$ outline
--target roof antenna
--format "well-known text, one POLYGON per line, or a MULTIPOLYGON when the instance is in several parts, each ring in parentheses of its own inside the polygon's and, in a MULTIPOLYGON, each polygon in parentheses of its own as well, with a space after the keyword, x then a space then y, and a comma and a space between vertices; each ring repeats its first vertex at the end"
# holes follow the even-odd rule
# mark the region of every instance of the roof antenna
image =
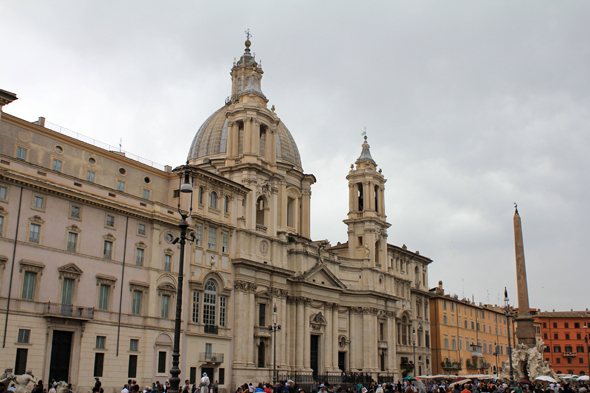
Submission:
POLYGON ((119 143, 120 152, 122 152, 122 138, 120 138, 120 145, 119 143))

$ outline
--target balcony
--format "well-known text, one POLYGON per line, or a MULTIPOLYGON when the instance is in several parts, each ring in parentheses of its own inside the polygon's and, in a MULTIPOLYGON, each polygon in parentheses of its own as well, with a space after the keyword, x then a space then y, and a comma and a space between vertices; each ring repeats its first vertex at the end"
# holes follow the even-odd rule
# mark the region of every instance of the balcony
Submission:
POLYGON ((254 336, 257 337, 270 338, 271 336, 271 335, 268 328, 266 327, 262 327, 258 326, 260 327, 255 327, 255 331, 254 336))
POLYGON ((378 348, 381 349, 387 349, 388 347, 388 342, 386 341, 381 340, 379 341, 378 342, 378 348))
POLYGON ((94 308, 87 308, 78 306, 55 303, 48 302, 46 306, 44 306, 43 311, 43 316, 59 317, 75 319, 84 320, 92 320, 94 317, 94 308))
POLYGON ((460 362, 442 362, 441 364, 443 369, 448 370, 462 370, 462 366, 460 362))
POLYGON ((204 325, 204 333, 218 335, 218 326, 216 325, 204 325))
POLYGON ((411 362, 407 363, 401 363, 400 366, 402 370, 404 370, 409 371, 414 369, 414 364, 411 362))
POLYGON ((577 353, 575 352, 565 352, 562 354, 566 357, 576 357, 577 353))
POLYGON ((261 224, 256 224, 256 229, 258 232, 267 233, 267 227, 261 224))
POLYGON ((222 353, 213 353, 205 352, 199 354, 199 361, 209 363, 223 363, 224 359, 224 354, 222 353))
POLYGON ((483 355, 482 350, 482 346, 480 345, 472 345, 470 346, 471 352, 470 350, 472 357, 482 357, 483 355))

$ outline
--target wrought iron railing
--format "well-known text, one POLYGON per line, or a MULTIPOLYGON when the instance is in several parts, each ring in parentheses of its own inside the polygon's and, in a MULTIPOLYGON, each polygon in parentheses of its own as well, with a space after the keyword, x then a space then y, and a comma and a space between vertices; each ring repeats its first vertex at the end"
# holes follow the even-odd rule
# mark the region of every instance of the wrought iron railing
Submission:
POLYGON ((55 316, 68 317, 80 319, 93 319, 94 315, 94 307, 90 308, 64 304, 54 303, 48 302, 46 306, 44 306, 44 314, 50 316, 55 316))
POLYGON ((205 352, 199 354, 199 360, 202 362, 219 363, 223 363, 224 359, 224 354, 222 353, 213 353, 205 352))
POLYGON ((218 326, 216 325, 204 325, 204 333, 217 335, 218 333, 218 326))
MULTIPOLYGON (((278 377, 279 381, 292 380, 300 388, 306 391, 311 391, 311 387, 315 382, 318 388, 320 384, 339 385, 346 390, 354 388, 360 383, 364 386, 366 386, 374 380, 371 374, 367 373, 332 373, 322 374, 310 372, 294 372, 290 373, 279 373, 278 377)), ((386 382, 393 381, 394 375, 387 373, 378 374, 378 379, 382 378, 386 382)))

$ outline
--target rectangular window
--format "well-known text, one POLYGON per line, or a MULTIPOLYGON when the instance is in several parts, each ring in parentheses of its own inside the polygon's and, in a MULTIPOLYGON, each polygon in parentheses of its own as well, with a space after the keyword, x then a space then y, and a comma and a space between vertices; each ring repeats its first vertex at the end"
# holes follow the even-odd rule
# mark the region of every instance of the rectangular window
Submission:
POLYGON ((110 241, 105 240, 104 242, 103 253, 103 258, 106 259, 111 259, 112 257, 112 249, 113 243, 110 241))
POLYGON ((574 327, 576 328, 580 328, 580 323, 576 323, 578 322, 574 323, 574 327))
POLYGON ((451 311, 455 311, 455 306, 454 302, 451 302, 451 311))
POLYGON ((463 349, 463 341, 462 337, 459 337, 458 342, 459 350, 462 351, 463 349))
POLYGON ((219 324, 221 327, 225 327, 226 325, 227 304, 227 297, 223 296, 220 296, 220 319, 219 324))
POLYGON ((136 315, 140 315, 141 309, 142 292, 140 291, 135 290, 133 291, 132 306, 132 314, 136 315))
POLYGON ((144 199, 148 199, 149 201, 151 194, 151 190, 147 189, 143 189, 142 196, 144 199))
POLYGON ((114 228, 115 224, 115 216, 107 214, 106 217, 105 227, 106 226, 112 228, 114 228))
POLYGON ((196 374, 197 368, 195 367, 190 367, 189 376, 189 382, 191 385, 196 383, 196 374))
POLYGON ((129 355, 128 374, 128 378, 136 378, 137 374, 137 367, 138 355, 129 355))
POLYGON ((452 350, 456 350, 457 348, 456 349, 457 343, 456 345, 456 340, 453 336, 452 341, 452 350))
POLYGON ((561 363, 561 359, 559 358, 554 359, 556 360, 556 364, 560 364, 561 363))
POLYGON ((30 329, 19 329, 18 334, 18 340, 17 338, 18 343, 29 343, 30 335, 30 329))
POLYGON ((203 227, 201 224, 197 224, 196 231, 196 236, 195 245, 198 246, 202 246, 202 237, 203 227))
POLYGON ((554 339, 558 339, 558 333, 554 333, 554 339))
POLYGON ((30 225, 29 242, 39 243, 40 237, 40 229, 41 229, 40 225, 36 224, 32 224, 30 225))
POLYGON ((566 333, 565 335, 565 339, 568 340, 570 339, 570 337, 569 333, 566 333))
POLYGON ((443 321, 444 325, 447 325, 448 323, 448 319, 447 315, 444 315, 443 317, 443 321))
POLYGON ((120 191, 125 192, 125 188, 126 184, 124 181, 118 180, 117 181, 117 190, 120 191))
POLYGON ((109 285, 102 284, 100 285, 99 294, 99 301, 98 308, 105 311, 108 310, 109 297, 110 287, 109 285))
POLYGON ((557 323, 554 322, 553 324, 553 328, 557 328, 557 323))
POLYGON ((200 292, 198 291, 193 291, 193 303, 192 318, 192 322, 194 323, 198 323, 199 321, 199 316, 200 296, 200 292))
POLYGON ((95 353, 94 370, 94 377, 103 377, 104 356, 104 353, 95 353))
POLYGON ((218 373, 218 381, 219 385, 224 385, 225 383, 225 369, 223 368, 219 368, 218 373))
POLYGON ((17 348, 15 364, 14 372, 18 375, 22 375, 22 374, 26 373, 27 358, 28 354, 28 349, 24 348, 17 348))
POLYGON ((446 300, 443 300, 443 310, 447 310, 447 304, 446 300))
POLYGON ((141 223, 138 223, 138 234, 141 235, 146 235, 146 225, 141 223))
POLYGON ((173 198, 179 198, 180 192, 180 190, 178 189, 174 190, 173 191, 173 198))
POLYGON ((0 186, 0 200, 2 200, 6 201, 7 199, 8 194, 7 193, 7 187, 3 186, 0 186))
POLYGON ((445 337, 444 340, 444 347, 445 349, 449 349, 449 342, 448 337, 445 337))
POLYGON ((160 351, 158 354, 158 368, 157 373, 160 374, 165 374, 167 373, 166 368, 166 361, 167 353, 164 351, 160 351))
POLYGON ((216 240, 217 228, 211 227, 209 227, 208 236, 208 249, 215 250, 216 250, 216 240))
POLYGON ((171 271, 171 255, 165 254, 164 257, 164 270, 167 271, 171 271))
POLYGON ((259 322, 258 326, 266 327, 266 304, 261 303, 260 305, 259 303, 259 322))
POLYGON ((54 158, 52 161, 52 169, 56 171, 60 172, 62 171, 62 167, 63 163, 62 161, 54 158))
POLYGON ((33 208, 38 209, 44 209, 44 197, 38 196, 34 196, 33 199, 33 208))
POLYGON ((168 318, 169 310, 170 296, 168 295, 162 295, 162 301, 161 314, 161 318, 168 318))
POLYGON ((95 348, 100 349, 105 349, 106 337, 107 336, 96 336, 96 341, 95 348))
POLYGON ((87 170, 86 175, 86 180, 90 182, 95 182, 96 174, 94 171, 87 170))
POLYGON ((25 148, 20 146, 17 146, 16 154, 16 158, 24 160, 28 159, 27 158, 28 149, 25 148))
POLYGON ((564 323, 564 326, 566 329, 569 328, 569 323, 565 322, 567 323, 564 323))
POLYGON ((137 339, 130 339, 130 351, 137 352, 138 350, 139 340, 137 339))
POLYGON ((34 291, 36 279, 36 273, 27 271, 25 271, 24 274, 23 284, 22 299, 31 300, 33 300, 34 295, 34 291))
POLYGON ((205 351, 206 355, 207 358, 211 358, 212 354, 212 344, 210 343, 206 343, 205 351))
POLYGON ((68 232, 67 249, 68 252, 76 252, 77 239, 78 235, 77 233, 72 232, 68 232))
POLYGON ((561 353, 561 347, 559 346, 554 346, 554 353, 561 353))
POLYGON ((580 353, 584 353, 584 347, 582 346, 577 346, 577 352, 580 353))
POLYGON ((136 265, 139 266, 143 266, 144 256, 144 250, 140 248, 137 248, 136 251, 136 265))
POLYGON ((64 278, 63 282, 62 295, 62 299, 61 303, 67 305, 71 305, 72 303, 73 288, 74 284, 74 279, 64 278))
POLYGON ((226 233, 222 233, 222 251, 223 253, 227 253, 228 251, 228 234, 226 233))

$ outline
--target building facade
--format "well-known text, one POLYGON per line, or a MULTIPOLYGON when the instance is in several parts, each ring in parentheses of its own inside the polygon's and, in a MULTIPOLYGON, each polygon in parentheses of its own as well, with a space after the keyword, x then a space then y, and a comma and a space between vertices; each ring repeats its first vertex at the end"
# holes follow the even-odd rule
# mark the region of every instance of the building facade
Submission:
MULTIPOLYGON (((496 305, 487 305, 477 304, 467 299, 460 299, 455 295, 445 294, 441 280, 439 286, 431 289, 431 310, 433 374, 467 375, 472 374, 499 374, 503 367, 508 367, 509 359, 508 327, 507 320, 503 309, 496 305)), ((510 317, 510 330, 512 330, 514 318, 510 317)))
POLYGON ((534 316, 536 321, 541 327, 541 333, 545 345, 544 360, 548 361, 556 373, 563 374, 590 375, 590 371, 588 347, 588 340, 590 333, 588 330, 588 322, 590 322, 590 313, 588 310, 584 311, 563 311, 539 312, 534 316))
MULTIPOLYGON (((409 373, 426 374, 431 372, 428 272, 429 258, 388 243, 384 193, 386 179, 371 156, 367 140, 349 174, 348 242, 335 245, 310 239, 310 209, 313 175, 304 173, 296 142, 261 90, 262 69, 251 54, 249 40, 244 53, 231 69, 232 91, 225 104, 202 124, 189 147, 188 160, 194 191, 190 196, 179 192, 180 178, 172 166, 160 166, 70 133, 40 118, 33 123, 2 112, 0 124, 0 314, 5 319, 4 348, 0 356, 5 365, 14 365, 16 374, 29 370, 42 379, 67 380, 80 390, 89 389, 97 375, 112 392, 131 377, 143 385, 168 379, 171 360, 180 248, 178 241, 180 212, 188 214, 190 239, 185 249, 180 378, 194 381, 205 371, 224 393, 241 383, 272 380, 274 344, 278 347, 276 363, 280 373, 341 374, 343 370, 400 377, 409 373), (283 327, 275 336, 267 327, 275 322, 283 327)), ((17 98, 3 91, 2 106, 17 98)))

